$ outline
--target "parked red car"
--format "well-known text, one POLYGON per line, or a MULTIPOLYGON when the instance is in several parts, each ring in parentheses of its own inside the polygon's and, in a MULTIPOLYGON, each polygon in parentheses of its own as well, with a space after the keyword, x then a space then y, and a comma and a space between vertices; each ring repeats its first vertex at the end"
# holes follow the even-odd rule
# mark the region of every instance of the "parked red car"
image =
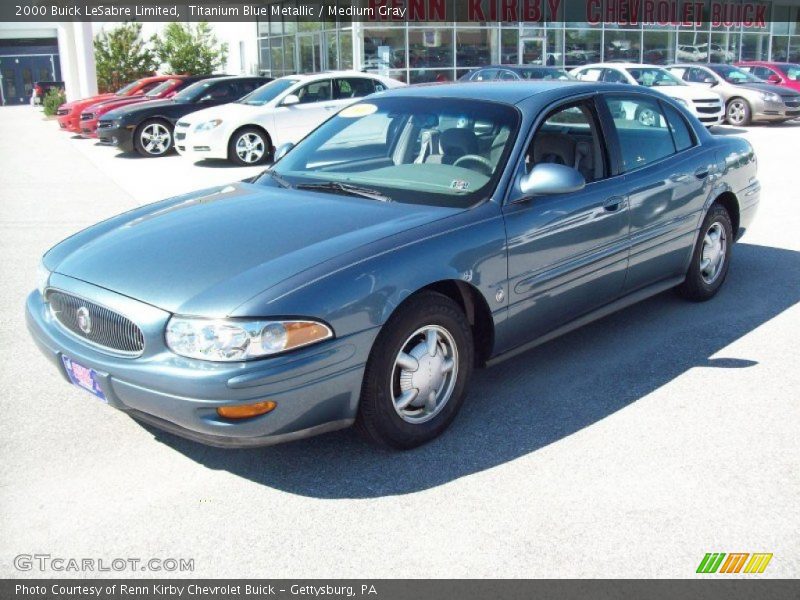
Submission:
POLYGON ((106 113, 114 109, 129 105, 151 100, 165 99, 169 98, 187 86, 197 81, 208 78, 208 75, 193 76, 179 75, 173 75, 166 78, 160 83, 146 93, 140 93, 119 98, 113 97, 91 105, 85 108, 80 114, 80 135, 87 138, 97 138, 96 128, 99 118, 106 113))
POLYGON ((781 62, 747 61, 743 62, 735 63, 736 66, 764 80, 779 86, 789 88, 794 90, 800 92, 800 64, 781 62))
POLYGON ((169 78, 169 76, 152 76, 139 79, 123 87, 115 93, 102 94, 62 104, 57 110, 57 119, 61 129, 74 133, 80 133, 80 114, 87 107, 97 103, 117 97, 126 97, 134 95, 147 93, 161 83, 169 78))

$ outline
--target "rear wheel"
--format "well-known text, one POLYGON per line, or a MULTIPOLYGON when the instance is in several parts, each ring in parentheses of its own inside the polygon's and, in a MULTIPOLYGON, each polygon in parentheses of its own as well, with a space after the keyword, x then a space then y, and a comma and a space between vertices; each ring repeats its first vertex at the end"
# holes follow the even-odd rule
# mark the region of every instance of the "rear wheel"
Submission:
POLYGON ((705 301, 715 296, 725 279, 730 262, 733 240, 732 226, 730 217, 726 209, 720 205, 716 204, 711 207, 705 218, 692 257, 685 281, 676 288, 679 294, 685 298, 694 301, 705 301))
POLYGON ((229 141, 228 154, 230 160, 238 165, 249 166, 261 164, 271 157, 271 144, 268 136, 260 129, 256 127, 246 127, 235 132, 229 141))
POLYGON ((384 326, 375 343, 367 364, 356 424, 359 431, 371 442, 398 449, 409 449, 425 443, 440 435, 451 423, 461 408, 473 365, 473 344, 470 326, 460 307, 450 298, 434 292, 423 292, 410 299, 400 307, 384 326))
POLYGON ((172 126, 165 121, 158 119, 150 119, 141 124, 137 129, 134 135, 134 140, 135 148, 140 155, 147 157, 158 157, 166 154, 173 148, 173 133, 172 126))
POLYGON ((745 99, 736 97, 730 100, 727 105, 726 112, 726 117, 729 124, 737 126, 746 126, 751 123, 752 115, 751 107, 745 99))

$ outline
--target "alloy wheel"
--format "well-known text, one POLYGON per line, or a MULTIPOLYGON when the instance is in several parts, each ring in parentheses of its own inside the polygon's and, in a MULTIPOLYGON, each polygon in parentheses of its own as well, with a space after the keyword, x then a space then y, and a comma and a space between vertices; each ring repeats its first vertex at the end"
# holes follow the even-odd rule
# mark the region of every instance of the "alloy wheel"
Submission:
POLYGON ((159 155, 165 153, 171 145, 171 134, 166 126, 160 123, 152 123, 144 128, 140 134, 141 146, 148 154, 155 155, 159 155))
POLYGON ((428 325, 420 328, 407 338, 395 360, 391 376, 392 401, 396 412, 405 421, 412 424, 424 423, 435 417, 445 406, 452 396, 458 376, 458 351, 454 338, 445 328, 434 325, 428 325))
POLYGON ((264 155, 266 146, 263 139, 255 133, 251 132, 247 132, 239 137, 235 145, 235 150, 238 157, 244 162, 250 164, 254 164, 260 161, 264 155))
POLYGON ((730 123, 734 125, 740 125, 746 120, 746 108, 743 101, 739 100, 732 101, 728 108, 727 118, 730 123))

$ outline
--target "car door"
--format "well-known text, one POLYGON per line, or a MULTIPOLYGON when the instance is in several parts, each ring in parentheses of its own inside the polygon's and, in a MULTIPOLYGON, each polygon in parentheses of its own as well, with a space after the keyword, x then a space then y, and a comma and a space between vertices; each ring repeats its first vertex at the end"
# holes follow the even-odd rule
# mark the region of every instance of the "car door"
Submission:
POLYGON ((683 115, 669 104, 650 95, 610 93, 603 95, 613 116, 612 134, 616 139, 613 146, 619 148, 619 159, 624 176, 629 202, 631 249, 625 291, 631 292, 657 282, 682 275, 686 270, 709 186, 715 178, 716 164, 714 152, 700 145, 697 136, 683 115), (638 118, 645 113, 650 116, 646 119, 638 118), (617 105, 624 105, 623 111, 617 105))
POLYGON ((516 168, 517 181, 503 208, 508 240, 508 279, 509 308, 507 325, 509 348, 539 337, 578 317, 618 298, 622 291, 627 267, 629 222, 625 184, 609 159, 605 134, 593 97, 552 108, 530 138, 524 156, 516 168), (554 162, 578 168, 587 180, 586 186, 576 193, 527 197, 519 190, 519 179, 539 162, 554 162))
POLYGON ((296 143, 335 112, 336 107, 333 103, 331 79, 320 79, 305 84, 297 88, 291 95, 297 96, 299 102, 290 105, 280 104, 275 110, 275 127, 280 130, 277 136, 283 143, 288 142, 296 143))

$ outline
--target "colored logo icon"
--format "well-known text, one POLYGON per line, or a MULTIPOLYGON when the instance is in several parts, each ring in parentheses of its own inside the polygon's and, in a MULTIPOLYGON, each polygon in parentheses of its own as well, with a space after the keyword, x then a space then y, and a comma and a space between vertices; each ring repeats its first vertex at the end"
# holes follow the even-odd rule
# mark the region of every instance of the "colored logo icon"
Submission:
POLYGON ((718 573, 723 574, 727 574, 746 573, 750 574, 763 573, 774 555, 771 553, 732 553, 728 554, 724 553, 706 553, 696 570, 697 573, 710 574, 718 573))

